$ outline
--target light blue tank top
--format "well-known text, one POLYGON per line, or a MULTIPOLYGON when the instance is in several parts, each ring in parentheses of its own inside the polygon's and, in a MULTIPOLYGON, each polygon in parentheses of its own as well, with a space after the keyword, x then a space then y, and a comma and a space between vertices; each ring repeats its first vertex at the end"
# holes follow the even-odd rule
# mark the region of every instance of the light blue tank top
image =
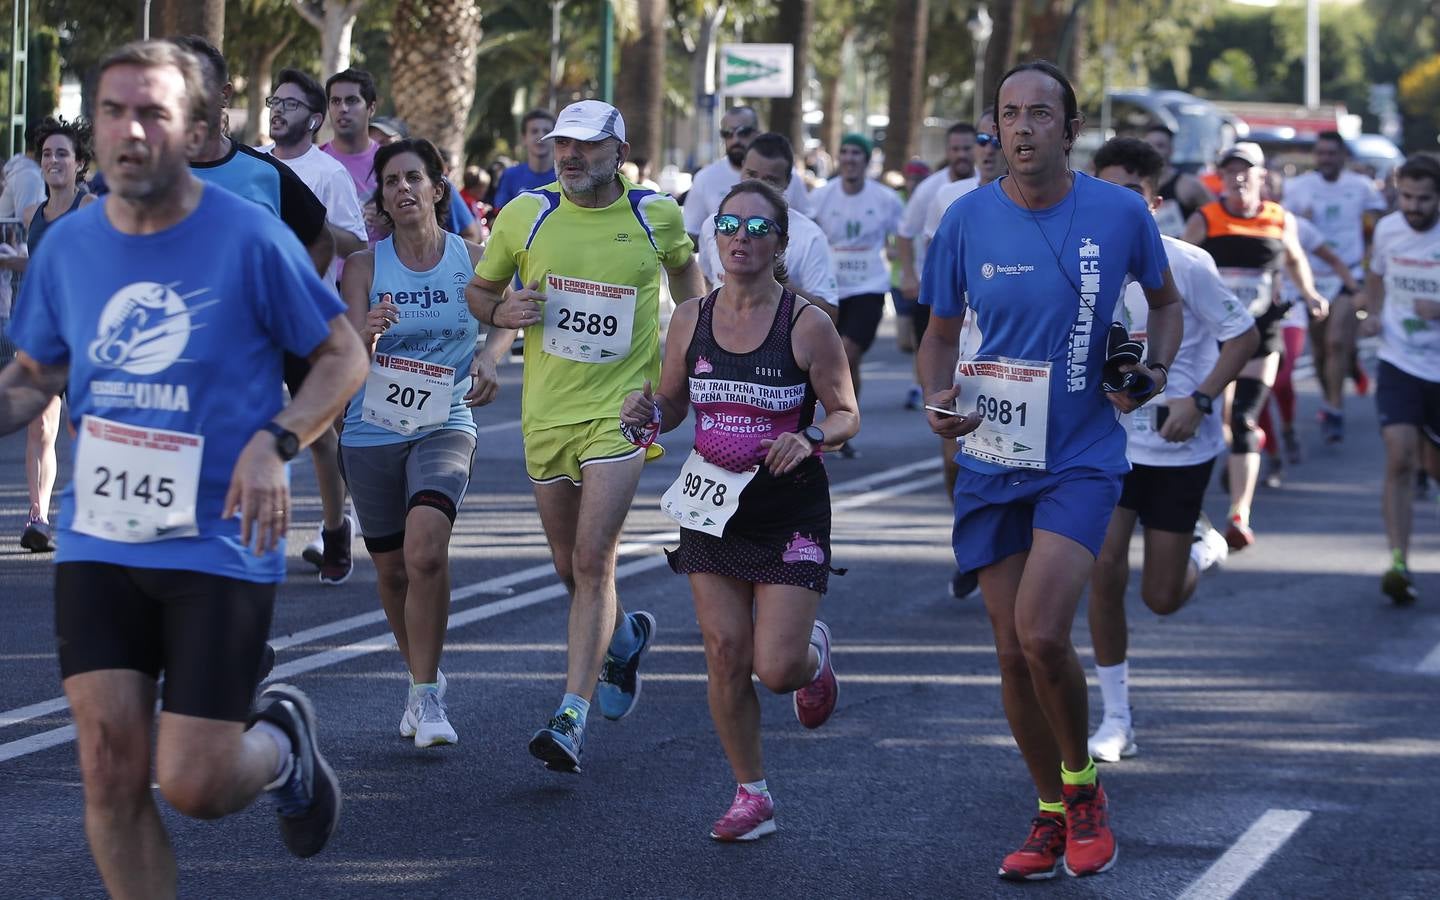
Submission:
POLYGON ((466 305, 464 292, 474 271, 464 239, 454 234, 446 234, 445 252, 437 266, 425 272, 416 272, 403 265, 395 253, 392 237, 377 242, 374 249, 374 270, 369 298, 371 308, 379 303, 382 295, 388 292, 399 309, 399 321, 380 338, 375 352, 453 368, 455 373, 449 416, 445 422, 408 436, 363 420, 365 387, 353 398, 347 409, 341 443, 351 447, 376 446, 415 440, 441 429, 454 429, 477 434, 472 412, 462 401, 471 384, 470 373, 477 337, 477 326, 466 305))

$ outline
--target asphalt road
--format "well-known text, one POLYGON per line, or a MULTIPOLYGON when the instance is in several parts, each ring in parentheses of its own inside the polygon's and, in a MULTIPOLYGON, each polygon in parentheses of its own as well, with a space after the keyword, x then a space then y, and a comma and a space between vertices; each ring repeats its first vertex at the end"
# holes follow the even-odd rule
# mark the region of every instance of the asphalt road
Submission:
MULTIPOLYGON (((689 449, 683 429, 666 440, 671 453, 647 469, 628 524, 620 593, 627 607, 654 611, 660 627, 637 712, 619 724, 593 718, 581 777, 547 773, 524 749, 561 694, 566 604, 554 580, 520 457, 517 366, 506 369, 503 398, 478 417, 483 430, 471 490, 452 541, 453 619, 444 661, 458 746, 420 752, 394 733, 406 689, 403 670, 378 610, 373 571, 359 543, 356 575, 341 588, 319 586, 295 547, 276 613, 277 674, 302 686, 317 703, 324 745, 346 791, 343 822, 328 849, 305 862, 282 850, 268 800, 220 822, 193 822, 160 805, 178 855, 182 897, 243 897, 983 897, 1041 893, 1058 897, 1440 897, 1440 857, 1430 814, 1440 762, 1440 505, 1420 503, 1413 563, 1423 596, 1414 609, 1393 609, 1377 591, 1385 550, 1379 514, 1381 453, 1370 399, 1349 398, 1350 435, 1338 449, 1318 446, 1312 392, 1302 399, 1302 431, 1311 452, 1282 489, 1262 491, 1254 518, 1260 542, 1206 578, 1190 606, 1163 621, 1131 599, 1132 691, 1141 755, 1103 770, 1122 853, 1115 871, 1095 878, 1017 887, 994 878, 999 859, 1022 839, 1035 799, 1003 718, 987 620, 979 601, 950 599, 949 507, 939 485, 936 445, 917 413, 901 410, 910 363, 883 337, 868 365, 858 460, 827 459, 835 489, 835 557, 851 571, 833 582, 821 614, 833 627, 841 696, 834 719, 814 733, 795 722, 788 697, 762 696, 768 778, 777 798, 779 833, 752 845, 719 845, 706 836, 735 789, 707 714, 701 645, 686 582, 660 564, 670 531, 656 504, 689 449)), ((104 895, 84 841, 82 791, 53 653, 50 563, 17 547, 24 515, 23 434, 0 439, 0 602, 6 622, 0 643, 0 896, 85 898, 104 895)), ((295 466, 297 520, 319 522, 309 464, 295 466)), ((1206 508, 1221 521, 1226 498, 1213 489, 1206 508)), ((1088 665, 1088 635, 1080 618, 1074 636, 1088 665)))

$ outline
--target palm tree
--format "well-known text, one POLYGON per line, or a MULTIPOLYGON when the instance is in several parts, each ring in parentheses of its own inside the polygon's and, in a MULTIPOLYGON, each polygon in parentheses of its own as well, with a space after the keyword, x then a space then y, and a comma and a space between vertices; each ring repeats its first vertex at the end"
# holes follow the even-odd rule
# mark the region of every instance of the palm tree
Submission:
POLYGON ((661 162, 666 81, 666 55, 669 0, 631 0, 634 27, 622 32, 618 74, 615 85, 615 104, 625 117, 632 156, 647 159, 656 164, 661 162))
POLYGON ((787 136, 795 147, 802 152, 805 144, 805 133, 803 119, 803 104, 812 37, 815 24, 815 0, 781 0, 775 22, 774 31, 777 42, 792 44, 794 91, 790 98, 776 98, 772 101, 769 128, 773 131, 787 136))
POLYGON ((461 164, 469 114, 475 95, 477 49, 481 35, 481 11, 475 0, 397 0, 391 26, 391 94, 398 114, 406 121, 413 135, 431 140, 451 166, 461 164))
POLYGON ((891 44, 889 58, 889 117, 884 148, 886 167, 898 170, 908 161, 914 150, 923 118, 926 63, 926 41, 928 30, 928 0, 896 0, 891 29, 891 44))

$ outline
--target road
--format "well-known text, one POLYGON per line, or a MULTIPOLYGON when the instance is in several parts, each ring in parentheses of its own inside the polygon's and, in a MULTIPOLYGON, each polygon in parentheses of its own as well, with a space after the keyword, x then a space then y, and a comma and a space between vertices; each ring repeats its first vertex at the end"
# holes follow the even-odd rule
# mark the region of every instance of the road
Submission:
MULTIPOLYGON (((281 590, 274 628, 281 676, 309 691, 320 713, 323 742, 346 791, 343 821, 330 846, 314 860, 294 860, 282 850, 268 800, 220 822, 193 822, 160 805, 178 854, 182 897, 453 897, 1008 897, 1039 890, 1052 897, 1440 897, 1440 871, 1428 814, 1440 758, 1440 511, 1433 499, 1419 506, 1414 561, 1423 598, 1412 610, 1393 609, 1377 591, 1385 550, 1379 515, 1381 452, 1370 399, 1350 398, 1351 434, 1340 448, 1319 448, 1312 390, 1302 396, 1302 431, 1311 453, 1282 489, 1262 491, 1254 518, 1260 542, 1205 579, 1194 602, 1169 620, 1148 614, 1131 591, 1132 689, 1141 755, 1103 770, 1122 854, 1114 872, 1024 888, 995 879, 997 862, 1021 840, 1035 800, 1002 715, 989 628, 980 601, 950 599, 949 514, 931 438, 918 414, 901 409, 910 362, 883 336, 867 365, 859 459, 827 459, 835 492, 835 558, 850 574, 834 580, 821 614, 833 626, 841 696, 831 723, 812 733, 795 723, 789 698, 762 694, 768 778, 777 798, 779 833, 753 845, 718 845, 706 836, 734 790, 705 708, 703 653, 686 582, 664 567, 660 549, 674 540, 656 504, 689 449, 684 429, 666 438, 669 455, 647 468, 628 523, 619 590, 626 606, 655 612, 660 628, 637 712, 619 724, 593 718, 581 777, 546 773, 524 748, 561 694, 566 603, 555 581, 523 471, 518 420, 518 367, 506 367, 503 397, 483 413, 473 481, 452 542, 453 613, 444 662, 458 746, 421 752, 395 736, 406 680, 378 609, 373 570, 358 543, 356 575, 342 588, 320 586, 292 545, 290 579, 281 590)), ((0 897, 102 897, 84 837, 82 790, 52 647, 50 563, 17 548, 25 505, 22 434, 0 439, 0 602, 9 626, 0 631, 0 897)), ((297 521, 319 522, 310 466, 295 465, 297 521)), ((1206 509, 1221 522, 1226 498, 1213 488, 1206 509)), ((1082 615, 1074 637, 1088 666, 1089 643, 1082 615)))

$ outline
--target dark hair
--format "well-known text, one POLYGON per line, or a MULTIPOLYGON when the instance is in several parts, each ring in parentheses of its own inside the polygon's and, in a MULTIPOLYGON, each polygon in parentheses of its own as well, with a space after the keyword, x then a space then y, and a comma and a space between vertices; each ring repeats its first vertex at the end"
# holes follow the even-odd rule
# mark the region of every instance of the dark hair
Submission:
POLYGON ((1413 180, 1427 179, 1431 181, 1437 191, 1440 191, 1440 161, 1430 154, 1418 153, 1411 156, 1396 169, 1397 179, 1401 178, 1413 180))
POLYGON ((205 38, 197 34, 169 38, 174 45, 190 53, 200 62, 206 90, 206 111, 203 118, 214 131, 221 127, 222 117, 223 88, 230 82, 228 65, 221 51, 205 38))
POLYGON ((1117 137, 1106 142, 1096 153, 1093 159, 1095 173, 1116 165, 1137 176, 1153 191, 1158 188, 1158 179, 1165 166, 1164 158, 1150 144, 1137 138, 1117 137))
POLYGON ((360 94, 367 104, 374 104, 377 100, 377 94, 374 80, 371 74, 367 71, 351 67, 330 76, 325 83, 325 94, 328 99, 331 88, 336 82, 344 82, 356 84, 359 88, 360 94))
POLYGON ((959 134, 965 134, 976 135, 977 129, 972 123, 961 121, 954 124, 947 129, 946 133, 947 137, 959 134))
POLYGON ((177 43, 169 41, 151 40, 126 43, 105 56, 99 64, 97 80, 112 66, 132 65, 144 68, 174 67, 180 72, 185 87, 185 103, 191 122, 202 121, 209 122, 215 106, 205 79, 205 69, 195 55, 177 43))
POLYGON ((1348 147, 1343 137, 1338 131, 1332 130, 1320 131, 1316 136, 1316 141, 1317 145, 1321 140, 1333 142, 1339 146, 1342 151, 1348 153, 1348 147))
POLYGON ((68 122, 62 118, 46 117, 36 128, 34 134, 34 147, 37 158, 41 155, 46 141, 53 136, 62 135, 69 139, 77 165, 76 179, 78 184, 83 181, 83 175, 93 158, 92 134, 90 123, 83 118, 68 122))
POLYGON ((1064 138, 1073 141, 1076 136, 1073 132, 1072 121, 1079 117, 1078 100, 1074 89, 1064 72, 1051 62, 1044 60, 1035 60, 1013 66, 997 83, 994 96, 993 108, 998 111, 1000 107, 999 96, 1005 82, 1014 75, 1028 71, 1040 72, 1055 81, 1061 88, 1064 110, 1064 138))
POLYGON ((775 262, 774 273, 776 280, 782 282, 788 279, 784 259, 784 249, 788 244, 789 221, 788 206, 782 194, 770 185, 755 179, 748 179, 740 182, 731 188, 720 203, 717 213, 722 213, 732 198, 746 193, 759 195, 769 203, 774 211, 773 217, 779 228, 779 246, 781 250, 775 262))
POLYGON ((785 136, 774 132, 765 132, 755 137, 749 146, 748 152, 756 152, 766 159, 785 159, 787 171, 794 168, 794 156, 792 144, 785 136))
POLYGON ((428 140, 421 138, 406 138, 378 147, 373 161, 372 174, 378 187, 374 195, 377 212, 389 219, 389 213, 384 209, 383 188, 383 173, 389 162, 402 153, 413 153, 419 157, 429 179, 441 188, 440 196, 435 205, 436 222, 444 229, 449 220, 450 188, 444 177, 444 162, 437 148, 428 140))
POLYGON ((556 115, 546 109, 536 108, 526 113, 521 120, 521 133, 523 134, 531 121, 540 120, 548 120, 553 126, 556 121, 556 115))
POLYGON ((285 68, 280 71, 275 80, 276 87, 286 84, 293 84, 300 89, 311 112, 320 115, 321 121, 311 131, 312 135, 317 132, 323 123, 327 107, 327 98, 318 81, 308 73, 292 68, 285 68))
POLYGON ((1163 133, 1169 138, 1174 139, 1175 133, 1172 129, 1160 122, 1154 122, 1145 129, 1145 134, 1156 133, 1163 133))

